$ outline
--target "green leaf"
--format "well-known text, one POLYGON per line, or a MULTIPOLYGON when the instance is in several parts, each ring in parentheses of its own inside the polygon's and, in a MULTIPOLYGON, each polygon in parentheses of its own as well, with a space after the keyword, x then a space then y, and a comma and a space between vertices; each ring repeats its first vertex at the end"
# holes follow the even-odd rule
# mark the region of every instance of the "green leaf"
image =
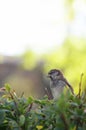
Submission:
POLYGON ((12 120, 10 122, 9 120, 8 128, 9 126, 10 130, 19 130, 19 127, 16 121, 12 120))
POLYGON ((73 107, 78 107, 80 105, 76 104, 78 103, 72 102, 69 104, 73 107))
POLYGON ((10 92, 11 88, 9 84, 5 84, 6 91, 9 92, 10 92))
POLYGON ((4 122, 5 116, 5 112, 2 110, 4 109, 0 110, 0 125, 4 122))
POLYGON ((33 103, 34 100, 33 97, 30 96, 28 99, 28 103, 30 104, 33 103))
POLYGON ((25 121, 25 116, 24 115, 20 115, 19 120, 19 125, 22 126, 24 125, 25 121))

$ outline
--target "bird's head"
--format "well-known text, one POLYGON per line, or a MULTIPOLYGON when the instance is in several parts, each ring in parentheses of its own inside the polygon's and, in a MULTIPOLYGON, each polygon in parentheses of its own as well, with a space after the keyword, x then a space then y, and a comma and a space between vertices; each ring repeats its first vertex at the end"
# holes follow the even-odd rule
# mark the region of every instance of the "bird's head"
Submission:
POLYGON ((52 80, 59 80, 63 79, 63 75, 61 71, 57 69, 53 69, 48 72, 48 77, 52 80))

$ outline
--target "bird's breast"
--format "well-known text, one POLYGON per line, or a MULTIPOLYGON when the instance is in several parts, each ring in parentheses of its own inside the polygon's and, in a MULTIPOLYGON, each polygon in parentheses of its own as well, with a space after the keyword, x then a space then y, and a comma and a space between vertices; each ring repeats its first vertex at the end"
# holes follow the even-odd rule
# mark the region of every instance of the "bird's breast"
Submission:
POLYGON ((54 99, 58 99, 58 98, 61 94, 63 91, 63 87, 58 87, 60 88, 56 87, 55 88, 51 88, 52 96, 53 94, 54 99))
POLYGON ((62 87, 66 86, 66 83, 64 81, 60 80, 55 80, 57 81, 51 82, 51 86, 50 84, 51 88, 59 87, 57 88, 62 87))
POLYGON ((54 98, 55 99, 57 99, 61 94, 63 92, 64 86, 66 86, 65 82, 63 81, 58 81, 58 82, 54 84, 55 83, 51 83, 51 91, 54 98))

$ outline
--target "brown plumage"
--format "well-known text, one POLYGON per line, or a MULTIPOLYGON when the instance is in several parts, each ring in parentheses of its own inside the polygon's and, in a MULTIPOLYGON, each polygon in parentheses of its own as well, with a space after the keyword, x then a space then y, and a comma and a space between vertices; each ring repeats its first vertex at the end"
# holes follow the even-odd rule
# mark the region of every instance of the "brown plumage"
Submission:
POLYGON ((63 75, 61 71, 57 69, 53 69, 49 71, 48 76, 49 77, 51 81, 50 82, 50 88, 54 99, 58 98, 59 96, 63 90, 65 86, 68 86, 70 89, 72 94, 74 95, 74 91, 73 88, 66 79, 63 75))

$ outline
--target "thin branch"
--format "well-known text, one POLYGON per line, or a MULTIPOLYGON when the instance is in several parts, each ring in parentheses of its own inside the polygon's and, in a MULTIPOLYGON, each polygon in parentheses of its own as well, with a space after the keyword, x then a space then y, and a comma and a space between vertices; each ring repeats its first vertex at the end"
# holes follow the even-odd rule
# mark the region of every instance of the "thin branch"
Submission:
POLYGON ((78 95, 80 99, 81 92, 82 80, 82 78, 84 74, 82 72, 80 79, 79 88, 79 92, 78 95))
POLYGON ((68 123, 64 114, 62 112, 60 116, 64 124, 65 128, 65 130, 69 130, 69 128, 68 123))
POLYGON ((28 111, 29 113, 32 108, 33 104, 33 103, 32 103, 28 106, 26 114, 28 111))

